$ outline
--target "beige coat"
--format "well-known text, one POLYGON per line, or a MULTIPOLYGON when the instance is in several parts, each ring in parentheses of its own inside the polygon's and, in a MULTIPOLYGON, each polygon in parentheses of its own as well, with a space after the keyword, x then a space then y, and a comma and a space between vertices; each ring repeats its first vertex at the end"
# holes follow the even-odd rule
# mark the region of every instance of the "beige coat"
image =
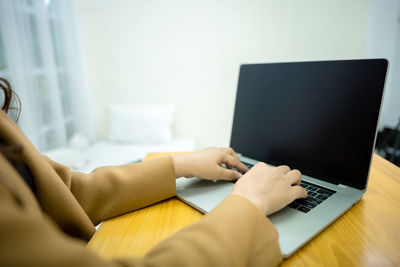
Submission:
POLYGON ((23 160, 32 173, 36 187, 35 196, 6 158, 0 153, 0 266, 269 266, 278 264, 282 258, 279 247, 277 231, 268 219, 248 200, 239 196, 229 196, 222 203, 196 223, 180 231, 158 245, 142 258, 126 258, 107 261, 101 258, 86 248, 86 243, 95 232, 94 225, 106 219, 147 206, 175 195, 175 174, 171 157, 160 158, 137 164, 131 164, 118 167, 101 167, 88 174, 78 173, 43 156, 38 152, 10 118, 0 110, 0 138, 7 144, 21 144, 23 148, 23 160))

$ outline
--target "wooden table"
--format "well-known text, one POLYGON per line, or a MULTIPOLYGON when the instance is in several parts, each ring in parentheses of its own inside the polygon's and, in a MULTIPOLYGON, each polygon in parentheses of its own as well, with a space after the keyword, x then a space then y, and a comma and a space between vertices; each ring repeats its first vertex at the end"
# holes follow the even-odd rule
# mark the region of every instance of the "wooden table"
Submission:
MULTIPOLYGON (((400 266, 400 169, 378 155, 374 155, 372 165, 368 189, 362 199, 346 213, 310 242, 291 257, 283 262, 281 266, 400 266)), ((158 243, 182 228, 202 218, 203 214, 175 198, 171 198, 146 208, 103 222, 87 246, 105 258, 113 258, 127 256, 141 257, 158 243)), ((159 153, 157 154, 149 154, 146 159, 167 154, 159 153)))

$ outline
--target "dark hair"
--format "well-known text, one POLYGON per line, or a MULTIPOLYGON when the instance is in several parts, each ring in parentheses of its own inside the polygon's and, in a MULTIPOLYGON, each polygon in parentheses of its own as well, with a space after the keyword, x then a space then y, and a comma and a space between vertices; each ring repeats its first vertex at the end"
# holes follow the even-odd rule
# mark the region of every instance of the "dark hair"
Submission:
MULTIPOLYGON (((4 95, 4 102, 1 108, 6 114, 10 110, 16 110, 17 112, 16 121, 18 120, 20 113, 20 109, 21 103, 19 98, 12 89, 10 83, 5 79, 0 77, 0 87, 3 91, 4 95), (17 105, 16 107, 11 106, 14 98, 17 105)), ((0 145, 0 152, 4 154, 11 162, 12 160, 15 164, 20 161, 20 156, 22 152, 23 148, 21 145, 12 145, 2 144, 4 145, 0 145)))
POLYGON ((17 122, 20 115, 21 109, 20 110, 21 103, 19 98, 12 89, 10 83, 5 79, 0 77, 0 87, 3 91, 4 95, 4 102, 1 108, 6 114, 10 110, 15 110, 17 111, 16 120, 17 122), (16 107, 15 107, 11 105, 13 101, 14 99, 16 103, 16 107))

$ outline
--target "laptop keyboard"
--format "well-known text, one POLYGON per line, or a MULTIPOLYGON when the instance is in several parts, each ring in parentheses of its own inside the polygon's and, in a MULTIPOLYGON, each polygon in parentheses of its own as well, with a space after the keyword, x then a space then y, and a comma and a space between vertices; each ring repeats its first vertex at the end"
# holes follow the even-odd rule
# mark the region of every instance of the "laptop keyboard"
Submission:
POLYGON ((294 201, 290 204, 287 206, 293 208, 305 213, 309 212, 311 210, 334 194, 336 191, 317 185, 302 181, 301 186, 305 188, 308 193, 308 198, 304 199, 298 199, 294 201))
MULTIPOLYGON (((287 206, 293 208, 305 213, 309 212, 311 210, 334 194, 336 191, 317 185, 309 183, 309 182, 302 181, 301 186, 305 188, 308 193, 308 198, 304 199, 298 199, 294 201, 290 204, 287 206)), ((242 161, 242 163, 246 165, 249 169, 253 167, 253 165, 242 161)))
POLYGON ((255 165, 251 164, 241 161, 244 165, 245 165, 250 169, 255 165))

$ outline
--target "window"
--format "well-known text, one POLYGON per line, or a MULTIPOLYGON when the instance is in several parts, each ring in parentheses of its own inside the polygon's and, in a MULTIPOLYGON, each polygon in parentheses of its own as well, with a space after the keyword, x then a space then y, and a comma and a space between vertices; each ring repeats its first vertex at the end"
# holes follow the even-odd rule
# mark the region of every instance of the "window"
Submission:
POLYGON ((79 107, 74 104, 74 96, 81 95, 81 90, 88 90, 87 83, 82 75, 84 67, 78 56, 82 54, 78 45, 79 41, 73 27, 74 17, 71 1, 31 0, 6 0, 0 2, 0 75, 10 81, 14 89, 20 97, 22 104, 22 112, 18 124, 28 137, 41 151, 50 149, 60 146, 66 145, 68 140, 75 132, 79 131, 91 138, 91 134, 82 117, 89 118, 87 107, 79 107), (77 60, 69 55, 77 55, 77 60), (79 111, 83 111, 86 115, 82 116, 79 111))

